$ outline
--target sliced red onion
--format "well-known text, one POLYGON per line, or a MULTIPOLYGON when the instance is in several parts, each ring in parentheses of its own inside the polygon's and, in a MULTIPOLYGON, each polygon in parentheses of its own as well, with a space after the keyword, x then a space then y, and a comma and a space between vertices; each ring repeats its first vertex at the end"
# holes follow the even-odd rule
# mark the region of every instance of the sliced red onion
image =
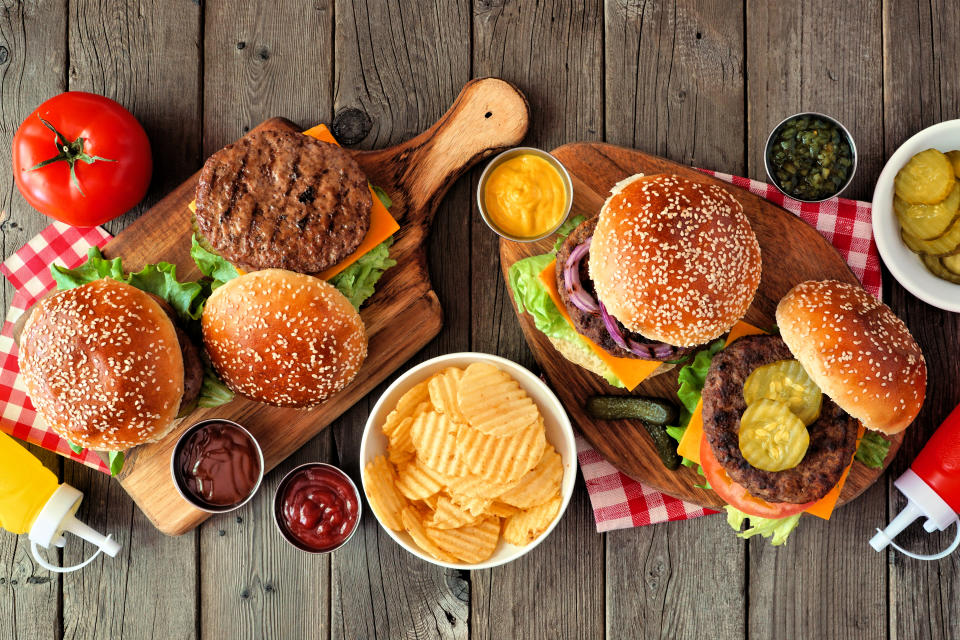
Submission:
POLYGON ((661 342, 641 343, 624 336, 617 322, 608 312, 601 301, 599 307, 600 313, 607 331, 616 344, 621 348, 629 351, 641 359, 663 361, 673 357, 680 357, 690 349, 680 348, 661 342))
MULTIPOLYGON (((619 327, 616 321, 608 312, 602 302, 599 302, 599 308, 604 325, 607 331, 616 344, 621 348, 626 350, 630 350, 627 344, 626 340, 619 327)), ((645 354, 637 353, 635 354, 642 356, 645 354)))
POLYGON ((579 266, 584 256, 589 253, 592 236, 572 250, 564 266, 564 280, 566 289, 571 302, 582 311, 593 314, 597 313, 599 309, 597 301, 583 288, 579 275, 579 266))

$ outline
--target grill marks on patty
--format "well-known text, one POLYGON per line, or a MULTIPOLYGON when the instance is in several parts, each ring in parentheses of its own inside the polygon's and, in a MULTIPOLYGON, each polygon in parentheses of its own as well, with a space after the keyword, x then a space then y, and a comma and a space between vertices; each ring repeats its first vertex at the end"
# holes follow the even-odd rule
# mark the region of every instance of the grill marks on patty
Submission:
POLYGON ((365 175, 353 159, 338 147, 295 132, 266 130, 251 134, 212 155, 203 166, 197 191, 196 206, 197 227, 212 248, 234 264, 248 270, 280 268, 306 273, 316 273, 333 266, 351 254, 360 244, 369 229, 372 200, 365 175))
POLYGON ((717 354, 712 361, 703 390, 703 428, 713 453, 732 479, 755 496, 771 502, 805 503, 820 499, 838 483, 845 468, 850 464, 856 445, 858 422, 824 395, 820 417, 808 427, 810 438, 809 448, 802 461, 794 468, 778 472, 767 472, 752 466, 742 456, 739 446, 740 419, 746 407, 743 395, 744 382, 751 372, 759 366, 794 357, 780 336, 743 336, 717 354))

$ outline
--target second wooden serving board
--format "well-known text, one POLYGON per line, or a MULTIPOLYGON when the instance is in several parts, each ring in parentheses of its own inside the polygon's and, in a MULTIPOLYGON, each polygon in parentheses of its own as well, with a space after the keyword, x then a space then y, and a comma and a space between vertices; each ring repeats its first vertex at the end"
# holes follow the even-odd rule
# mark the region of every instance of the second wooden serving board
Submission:
MULTIPOLYGON (((611 188, 619 181, 633 174, 673 173, 697 181, 716 184, 729 191, 741 202, 759 241, 763 258, 763 276, 755 299, 744 320, 758 327, 773 327, 776 304, 796 283, 811 279, 833 279, 858 284, 857 280, 837 251, 815 229, 785 210, 747 191, 686 166, 638 151, 600 143, 574 143, 559 147, 552 152, 566 167, 572 178, 574 194, 571 216, 583 215, 589 218, 597 215, 611 188)), ((563 358, 544 335, 535 328, 532 318, 524 313, 518 315, 522 329, 534 355, 577 427, 594 448, 622 472, 669 495, 707 507, 719 507, 724 504, 715 493, 696 487, 704 482, 694 469, 683 467, 673 472, 664 467, 648 434, 639 422, 626 420, 608 421, 595 420, 586 414, 584 406, 588 397, 600 394, 627 394, 608 385, 600 378, 563 358)), ((840 496, 839 505, 850 501, 875 482, 892 459, 901 443, 902 435, 893 437, 889 453, 882 469, 870 469, 856 461, 840 496)), ((519 243, 503 240, 500 247, 502 269, 505 279, 510 266, 519 259, 549 251, 555 239, 549 238, 536 243, 519 243)), ((666 398, 678 403, 676 394, 678 367, 639 384, 632 394, 666 398)))

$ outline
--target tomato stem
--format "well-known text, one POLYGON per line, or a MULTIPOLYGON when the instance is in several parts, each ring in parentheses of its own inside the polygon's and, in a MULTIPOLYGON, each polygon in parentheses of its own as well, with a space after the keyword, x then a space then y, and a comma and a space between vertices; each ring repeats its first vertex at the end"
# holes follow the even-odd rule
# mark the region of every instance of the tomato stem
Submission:
POLYGON ((55 134, 54 143, 58 150, 57 155, 38 163, 26 170, 32 171, 57 162, 63 161, 68 163, 70 167, 71 182, 85 198, 86 196, 77 178, 75 171, 75 162, 81 161, 87 164, 92 164, 97 161, 115 162, 115 160, 88 154, 84 151, 85 138, 81 137, 76 138, 73 142, 69 142, 51 123, 38 116, 44 126, 55 134))

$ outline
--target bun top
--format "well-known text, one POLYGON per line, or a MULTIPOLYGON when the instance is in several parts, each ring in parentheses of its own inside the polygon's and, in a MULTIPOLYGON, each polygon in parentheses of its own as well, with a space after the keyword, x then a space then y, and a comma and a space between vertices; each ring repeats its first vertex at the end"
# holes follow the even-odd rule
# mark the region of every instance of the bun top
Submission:
POLYGON ((206 303, 202 319, 203 340, 212 364, 220 377, 233 391, 254 400, 279 406, 304 407, 316 405, 342 389, 353 379, 367 355, 367 341, 363 321, 348 300, 332 285, 315 277, 279 269, 270 269, 249 273, 231 280, 214 291, 206 303))
POLYGON ((159 439, 173 427, 184 391, 184 366, 175 327, 160 305, 146 292, 112 279, 102 279, 79 287, 55 293, 39 302, 26 322, 20 341, 19 364, 31 401, 44 421, 58 434, 79 446, 103 450, 120 450, 159 439))
POLYGON ((600 212, 589 255, 589 272, 599 299, 610 313, 628 329, 649 339, 683 347, 703 344, 723 334, 742 318, 751 304, 760 282, 761 258, 758 242, 740 203, 726 190, 718 186, 699 183, 672 175, 637 176, 617 184, 600 212))
POLYGON ((777 306, 776 319, 783 340, 817 385, 838 405, 867 428, 894 435, 907 428, 919 412, 925 398, 926 366, 922 352, 904 323, 885 305, 858 286, 836 281, 808 281, 799 284, 789 291, 777 306))

